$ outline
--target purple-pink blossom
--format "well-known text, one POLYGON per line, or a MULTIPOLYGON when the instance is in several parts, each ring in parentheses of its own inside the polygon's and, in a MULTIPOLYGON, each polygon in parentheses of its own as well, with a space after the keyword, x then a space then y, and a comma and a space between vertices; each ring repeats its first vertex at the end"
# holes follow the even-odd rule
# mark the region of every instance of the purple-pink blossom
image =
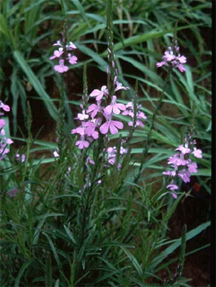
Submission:
POLYGON ((62 59, 59 60, 59 65, 55 65, 54 68, 54 70, 60 73, 62 73, 67 72, 69 68, 67 67, 69 66, 64 65, 64 60, 62 59))
POLYGON ((96 97, 96 100, 99 101, 103 98, 104 94, 106 96, 108 94, 108 90, 106 86, 104 86, 106 85, 102 86, 101 90, 97 89, 94 89, 90 95, 90 97, 96 97))
POLYGON ((167 189, 168 187, 171 191, 175 190, 178 190, 178 186, 176 184, 170 183, 172 184, 167 185, 167 189))
POLYGON ((14 188, 7 192, 8 195, 12 198, 16 197, 18 190, 17 188, 14 188))
MULTIPOLYGON (((9 138, 6 138, 5 135, 6 134, 4 128, 4 127, 6 124, 6 123, 5 119, 0 119, 0 161, 4 158, 7 153, 9 153, 9 150, 8 145, 10 145, 14 142, 9 138)), ((3 111, 9 112, 10 111, 10 107, 2 102, 1 100, 0 103, 0 110, 3 109, 3 111)), ((0 115, 4 115, 4 112, 0 112, 0 115)))
POLYGON ((106 122, 100 127, 100 132, 103 134, 107 134, 110 129, 111 134, 116 134, 118 133, 118 129, 123 129, 123 123, 119 121, 112 120, 112 116, 104 114, 105 118, 106 118, 106 122))
POLYGON ((68 58, 67 58, 69 61, 69 63, 75 65, 73 64, 77 64, 77 62, 78 58, 76 56, 72 55, 69 53, 68 54, 68 58))
POLYGON ((58 48, 59 49, 54 51, 53 56, 50 57, 50 60, 59 59, 59 65, 55 65, 53 69, 59 73, 63 73, 68 71, 69 69, 69 68, 65 62, 67 60, 69 64, 73 64, 72 65, 76 64, 78 59, 77 58, 76 56, 71 54, 71 53, 67 53, 68 52, 66 51, 71 51, 77 48, 76 47, 71 41, 70 43, 65 46, 62 45, 60 40, 59 40, 52 46, 61 46, 58 48), (66 53, 68 54, 66 56, 66 53))
POLYGON ((98 125, 98 124, 100 121, 99 119, 95 120, 93 120, 95 119, 91 120, 87 122, 84 124, 85 128, 85 134, 90 137, 91 136, 95 139, 97 139, 99 136, 98 130, 97 132, 96 129, 98 125))
POLYGON ((95 163, 91 158, 89 155, 86 160, 86 163, 91 163, 89 164, 95 165, 95 163))
POLYGON ((90 116, 86 114, 84 109, 83 111, 82 109, 82 113, 78 113, 77 118, 82 121, 88 119, 89 117, 90 116))
POLYGON ((16 157, 16 160, 18 160, 22 162, 25 162, 25 155, 24 154, 20 155, 18 152, 15 157, 16 157))
POLYGON ((81 139, 76 142, 75 145, 78 146, 79 149, 88 148, 89 147, 89 143, 86 139, 85 141, 85 137, 83 136, 81 136, 81 139))
POLYGON ((125 87, 122 85, 123 84, 117 81, 115 81, 116 85, 116 87, 114 91, 116 92, 120 90, 128 90, 129 88, 130 87, 125 87))
POLYGON ((54 157, 57 158, 59 157, 59 153, 55 150, 53 153, 54 157))
POLYGON ((121 110, 124 111, 126 108, 124 104, 118 103, 116 101, 117 97, 115 95, 112 97, 112 101, 111 101, 110 105, 107 106, 104 110, 104 112, 107 116, 113 113, 116 114, 120 114, 121 110))
POLYGON ((6 122, 4 119, 0 119, 0 129, 1 129, 5 126, 6 122))
POLYGON ((87 113, 90 113, 92 118, 94 118, 97 114, 98 112, 102 112, 102 107, 100 105, 100 101, 97 101, 97 105, 95 104, 90 105, 88 109, 87 108, 87 113))
POLYGON ((146 114, 145 116, 144 112, 140 111, 141 105, 138 105, 137 103, 136 110, 136 122, 134 123, 134 106, 133 102, 128 102, 126 106, 125 112, 124 110, 122 114, 122 115, 126 115, 130 116, 132 120, 128 122, 128 125, 132 127, 134 124, 134 127, 141 126, 143 129, 144 125, 142 121, 142 120, 147 119, 146 114))
POLYGON ((1 100, 0 102, 0 109, 1 107, 4 111, 9 112, 10 111, 10 107, 7 105, 5 105, 1 100))
MULTIPOLYGON (((193 162, 192 161, 190 157, 193 153, 194 156, 199 158, 202 157, 202 151, 197 149, 194 145, 197 142, 191 138, 193 137, 189 133, 189 139, 188 141, 186 137, 185 139, 185 143, 180 145, 179 146, 179 147, 174 150, 178 152, 173 155, 173 156, 168 158, 168 164, 175 170, 171 170, 163 172, 163 174, 171 177, 175 179, 179 177, 186 183, 190 182, 190 177, 192 173, 197 173, 197 167, 198 169, 197 163, 193 162)), ((172 192, 173 185, 178 186, 176 185, 175 184, 173 180, 172 180, 171 184, 167 186, 172 192)))
POLYGON ((201 150, 196 148, 195 146, 193 151, 194 152, 192 152, 194 156, 198 158, 202 158, 202 151, 201 150))
POLYGON ((163 61, 157 63, 156 65, 158 68, 164 66, 162 65, 169 66, 174 68, 178 68, 180 71, 181 72, 185 72, 186 70, 184 66, 183 66, 187 61, 186 57, 181 55, 178 53, 179 49, 179 47, 175 46, 174 49, 174 51, 172 47, 168 47, 168 50, 164 52, 164 56, 162 57, 163 61))

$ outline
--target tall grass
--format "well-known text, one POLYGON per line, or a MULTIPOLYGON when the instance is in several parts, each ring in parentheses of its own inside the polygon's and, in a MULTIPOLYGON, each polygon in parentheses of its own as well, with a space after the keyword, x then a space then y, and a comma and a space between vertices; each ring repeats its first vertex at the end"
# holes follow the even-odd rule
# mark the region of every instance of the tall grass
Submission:
MULTIPOLYGON (((171 200, 162 182, 159 189, 153 185, 162 177, 164 162, 183 141, 183 137, 190 131, 192 113, 197 141, 203 149, 203 159, 195 159, 199 165, 197 180, 210 193, 209 180, 211 173, 211 141, 210 92, 209 69, 211 53, 203 38, 201 28, 209 28, 211 24, 209 13, 211 6, 210 1, 174 1, 170 2, 157 0, 151 1, 113 1, 113 28, 117 67, 119 72, 119 78, 124 85, 130 87, 130 91, 121 93, 121 103, 127 103, 136 93, 138 103, 142 103, 144 111, 148 118, 144 129, 135 130, 130 142, 131 146, 119 172, 116 165, 108 168, 103 164, 102 138, 87 152, 80 151, 75 145, 76 139, 62 129, 60 141, 64 142, 64 150, 59 159, 53 157, 52 152, 62 144, 36 140, 32 135, 32 112, 27 100, 32 98, 29 93, 30 89, 43 101, 50 115, 60 127, 61 109, 67 112, 67 121, 65 125, 68 130, 73 127, 73 115, 69 108, 72 103, 78 105, 80 101, 66 98, 64 105, 59 110, 46 88, 47 79, 52 79, 58 87, 65 88, 62 78, 54 73, 52 68, 53 64, 48 59, 52 51, 51 43, 58 39, 66 15, 69 26, 69 39, 74 42, 85 58, 70 69, 83 69, 88 64, 88 75, 89 91, 93 87, 95 75, 91 76, 92 67, 102 74, 106 72, 107 61, 106 6, 104 1, 96 0, 85 1, 75 0, 64 0, 65 15, 62 15, 60 1, 13 1, 5 0, 1 7, 0 22, 0 35, 2 39, 1 100, 11 101, 13 117, 13 135, 17 132, 17 116, 20 97, 23 114, 26 118, 27 138, 12 138, 24 142, 21 152, 27 156, 24 163, 15 160, 16 151, 12 148, 6 159, 0 164, 1 219, 1 286, 182 286, 190 286, 184 275, 184 262, 186 257, 209 246, 202 246, 190 252, 186 249, 187 242, 208 228, 211 223, 208 221, 189 231, 184 224, 181 237, 171 241, 167 234, 169 221, 182 199, 191 194, 182 188, 176 201, 171 200), (187 51, 188 62, 185 75, 177 71, 172 75, 161 99, 162 107, 170 106, 171 112, 156 107, 166 81, 166 69, 158 72, 155 65, 160 58, 166 46, 170 45, 177 21, 177 33, 181 47, 187 51), (50 156, 36 159, 34 155, 38 152, 50 152, 50 156), (89 154, 94 159, 95 165, 86 164, 86 158, 89 154), (18 189, 16 197, 11 198, 8 193, 14 188, 18 189), (151 126, 156 108, 157 113, 153 130, 151 126), (162 269, 168 272, 166 280, 161 276, 162 269), (146 150, 146 140, 151 133, 150 144, 146 150), (170 271, 170 265, 175 263, 175 274, 170 271), (138 174, 138 179, 134 183, 134 177, 138 174), (137 89, 133 88, 137 80, 137 89), (176 255, 170 259, 176 250, 176 255), (141 157, 145 154, 146 160, 141 157)), ((110 136, 120 148, 119 134, 110 136)), ((84 94, 87 93, 87 78, 84 70, 84 94)), ((123 139, 127 138, 130 131, 126 129, 120 134, 123 139)), ((9 137, 9 122, 7 118, 6 136, 9 137)), ((120 121, 128 121, 122 116, 117 116, 120 121)))

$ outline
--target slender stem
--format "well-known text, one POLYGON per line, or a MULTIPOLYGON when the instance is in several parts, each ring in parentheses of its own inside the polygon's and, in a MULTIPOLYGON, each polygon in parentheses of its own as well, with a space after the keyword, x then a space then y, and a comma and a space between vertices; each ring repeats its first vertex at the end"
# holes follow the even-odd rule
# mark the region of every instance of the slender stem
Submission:
POLYGON ((145 145, 143 150, 142 159, 139 168, 138 172, 134 180, 135 185, 138 181, 140 177, 143 170, 143 166, 148 152, 150 147, 151 136, 153 128, 154 128, 154 124, 157 113, 160 109, 161 108, 163 103, 163 99, 165 95, 165 90, 167 86, 169 80, 169 76, 171 72, 171 70, 170 70, 166 79, 161 95, 159 99, 158 104, 153 114, 151 124, 147 137, 145 145))

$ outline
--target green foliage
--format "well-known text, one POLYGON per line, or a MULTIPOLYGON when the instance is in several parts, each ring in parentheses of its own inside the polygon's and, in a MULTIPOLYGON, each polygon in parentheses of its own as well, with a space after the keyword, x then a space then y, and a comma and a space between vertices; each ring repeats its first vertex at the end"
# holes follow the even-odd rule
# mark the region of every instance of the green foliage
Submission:
MULTIPOLYGON (((2 81, 0 91, 2 100, 12 100, 13 132, 15 136, 18 129, 17 118, 20 99, 28 134, 28 139, 13 137, 13 139, 24 143, 22 150, 26 157, 25 163, 15 161, 15 151, 12 146, 9 156, 0 164, 1 228, 1 286, 95 286, 172 286, 189 286, 183 276, 185 256, 209 246, 204 246, 187 253, 186 242, 195 237, 209 227, 209 221, 187 232, 186 226, 183 227, 181 238, 171 240, 167 235, 169 221, 186 193, 181 194, 176 201, 170 199, 170 194, 162 187, 155 190, 153 178, 160 178, 164 169, 163 161, 173 155, 173 151, 182 141, 182 136, 190 131, 192 112, 194 108, 194 122, 196 138, 203 147, 204 155, 202 159, 195 159, 199 166, 197 177, 200 183, 210 193, 208 182, 211 175, 211 163, 210 68, 210 53, 201 33, 201 27, 208 28, 212 26, 209 11, 211 5, 210 1, 194 5, 189 1, 160 1, 113 0, 113 10, 110 3, 107 15, 105 2, 100 0, 64 0, 59 1, 31 0, 13 1, 7 0, 1 5, 0 22, 0 34, 2 45, 0 77, 2 81), (65 131, 73 126, 73 117, 69 104, 79 105, 80 101, 70 101, 62 78, 53 72, 52 64, 48 59, 52 51, 51 45, 62 31, 63 24, 67 21, 69 39, 77 41, 76 46, 88 58, 72 67, 83 68, 83 102, 87 105, 88 90, 87 81, 87 63, 89 72, 94 65, 100 74, 106 72, 107 36, 117 44, 110 45, 113 58, 115 51, 119 77, 123 84, 131 87, 129 96, 123 93, 121 102, 126 104, 128 96, 142 105, 148 119, 144 129, 133 131, 130 141, 131 146, 123 161, 121 171, 117 167, 118 161, 111 167, 105 166, 104 138, 100 137, 98 142, 92 144, 90 149, 81 152, 75 145, 76 138, 68 135, 65 131), (31 132, 33 120, 28 99, 35 97, 34 92, 45 105, 48 113, 57 123, 60 140, 58 144, 33 139, 31 132), (178 20, 177 34, 181 47, 187 51, 188 63, 185 75, 177 71, 171 74, 165 90, 166 71, 156 71, 156 64, 166 47, 171 44, 175 24, 178 20), (157 273, 176 261, 180 262, 175 279, 171 273, 169 282, 164 282, 157 273), (46 85, 50 79, 60 88, 60 107, 58 111, 46 85), (162 104, 171 106, 174 111, 171 115, 160 109, 162 104), (8 193, 13 187, 18 189, 17 197, 11 198, 8 193), (50 155, 57 147, 61 150, 59 159, 50 155), (95 160, 95 166, 85 162, 88 155, 95 160), (179 254, 170 261, 169 256, 180 247, 179 254), (47 155, 39 159, 34 157, 36 152, 43 152, 47 155), (106 14, 111 28, 106 33, 106 14), (134 184, 134 177, 138 172, 140 176, 134 184), (158 109, 158 99, 162 92, 160 104, 158 109), (143 173, 146 169, 150 169, 150 174, 143 173), (136 79, 136 91, 132 88, 136 79), (67 112, 68 124, 64 121, 67 112), (148 139, 152 144, 145 145, 148 139), (192 58, 195 64, 190 63, 192 58)), ((126 139, 131 132, 126 129, 120 135, 111 136, 118 148, 118 159, 121 139, 126 139)), ((9 122, 6 118, 6 137, 10 136, 9 122)), ((96 76, 88 72, 88 83, 96 76)))

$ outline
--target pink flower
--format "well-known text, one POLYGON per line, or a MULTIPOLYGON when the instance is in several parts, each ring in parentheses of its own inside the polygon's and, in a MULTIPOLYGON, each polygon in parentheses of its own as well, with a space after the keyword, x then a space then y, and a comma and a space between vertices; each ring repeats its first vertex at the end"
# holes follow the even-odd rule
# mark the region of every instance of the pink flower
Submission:
POLYGON ((7 146, 5 145, 0 143, 0 162, 5 156, 5 154, 9 153, 9 149, 5 147, 7 146))
POLYGON ((108 162, 112 165, 114 165, 116 160, 116 155, 117 151, 115 145, 114 147, 110 147, 107 149, 108 157, 108 162))
POLYGON ((116 82, 116 87, 114 91, 117 92, 115 91, 122 90, 127 90, 131 88, 128 87, 124 87, 121 82, 120 84, 117 80, 116 82))
POLYGON ((4 138, 5 143, 10 145, 11 144, 14 142, 10 139, 4 138))
POLYGON ((174 177, 176 175, 176 171, 166 171, 161 174, 172 176, 170 177, 174 177))
POLYGON ((21 160, 21 162, 25 162, 25 155, 24 154, 20 155, 18 152, 16 155, 16 160, 21 160))
POLYGON ((122 163, 118 163, 117 167, 118 171, 120 170, 122 165, 120 164, 122 163))
POLYGON ((137 114, 137 118, 140 119, 147 119, 146 114, 145 116, 144 112, 138 111, 137 114))
POLYGON ((102 111, 100 104, 100 101, 97 101, 97 105, 95 104, 90 105, 88 109, 87 108, 87 113, 91 113, 91 117, 94 118, 97 114, 97 113, 102 111))
POLYGON ((57 42, 52 45, 55 46, 62 46, 61 42, 60 41, 59 39, 57 42))
POLYGON ((16 197, 16 195, 18 191, 18 189, 16 188, 14 188, 6 193, 12 198, 16 197))
POLYGON ((175 166, 179 166, 183 165, 183 166, 187 164, 188 162, 188 161, 184 159, 184 155, 182 153, 183 156, 180 155, 182 154, 177 153, 172 157, 169 157, 168 162, 168 164, 173 164, 175 166))
POLYGON ((104 112, 106 115, 110 115, 113 111, 114 114, 120 114, 120 110, 124 111, 126 108, 124 104, 117 103, 116 101, 117 97, 114 95, 112 98, 111 104, 107 106, 104 110, 104 112))
POLYGON ((187 154, 191 152, 192 151, 188 148, 188 144, 186 142, 185 147, 183 144, 181 145, 177 148, 174 150, 179 150, 180 151, 184 154, 187 154))
POLYGON ((74 129, 72 129, 71 134, 75 134, 76 133, 81 135, 82 137, 85 133, 85 127, 84 126, 80 126, 74 129))
POLYGON ((165 51, 164 56, 162 58, 166 61, 171 61, 175 59, 175 57, 172 50, 168 50, 170 51, 165 51))
POLYGON ((116 134, 118 133, 118 129, 123 129, 123 124, 121 122, 117 121, 113 121, 110 116, 104 115, 107 121, 100 127, 100 132, 103 134, 107 134, 109 129, 110 129, 111 134, 116 134))
MULTIPOLYGON (((139 109, 141 108, 141 105, 137 105, 137 115, 136 113, 137 120, 135 124, 135 127, 140 126, 140 127, 144 127, 144 124, 138 119, 147 119, 147 118, 143 111, 142 113, 139 109)), ((121 114, 124 115, 128 115, 133 119, 134 117, 134 106, 132 102, 128 102, 126 106, 126 110, 121 114)), ((128 124, 129 126, 133 126, 134 122, 132 119, 128 124)))
POLYGON ((125 154, 129 151, 121 146, 120 149, 120 154, 125 154))
POLYGON ((54 68, 54 70, 60 73, 63 73, 68 71, 68 67, 64 65, 64 60, 62 59, 59 60, 59 65, 55 65, 54 68))
POLYGON ((78 58, 75 56, 73 55, 72 57, 70 53, 68 53, 68 58, 66 59, 69 59, 69 63, 72 64, 77 64, 77 62, 78 58))
POLYGON ((185 72, 186 70, 184 66, 182 64, 186 63, 186 59, 187 60, 185 56, 182 56, 178 53, 179 49, 180 48, 175 46, 175 55, 172 49, 172 47, 168 47, 168 49, 169 50, 165 51, 163 58, 162 56, 163 61, 156 64, 157 67, 162 67, 163 65, 170 66, 174 68, 178 68, 180 71, 181 72, 185 72))
POLYGON ((188 171, 191 173, 197 173, 197 164, 193 162, 193 163, 188 164, 188 171))
POLYGON ((54 151, 53 154, 55 158, 59 157, 59 155, 57 151, 54 151))
POLYGON ((83 110, 82 113, 78 113, 77 118, 82 121, 89 118, 89 116, 85 114, 85 110, 83 110))
POLYGON ((0 119, 0 129, 1 129, 5 126, 6 122, 4 119, 0 119))
POLYGON ((96 100, 99 101, 103 98, 103 96, 108 94, 108 91, 106 86, 102 86, 101 90, 96 89, 92 91, 92 94, 91 92, 90 97, 96 97, 96 100))
POLYGON ((5 135, 5 130, 0 128, 0 135, 5 135))
POLYGON ((172 192, 169 193, 175 198, 173 199, 177 199, 177 197, 178 197, 176 193, 172 192))
POLYGON ((89 155, 86 160, 86 163, 92 163, 90 164, 95 165, 95 163, 91 158, 89 155))
POLYGON ((185 72, 186 71, 185 67, 181 64, 175 66, 181 71, 179 72, 185 72))
POLYGON ((167 184, 167 188, 170 189, 171 192, 169 192, 176 200, 177 198, 177 194, 173 191, 178 190, 178 187, 175 183, 174 185, 174 181, 172 181, 168 186, 167 184))
POLYGON ((96 131, 95 130, 97 126, 98 122, 97 120, 91 120, 93 121, 89 121, 84 124, 86 128, 85 129, 85 134, 89 136, 91 136, 95 139, 97 139, 99 136, 98 132, 96 131))
POLYGON ((183 169, 184 170, 179 171, 179 174, 178 172, 179 177, 183 178, 182 179, 185 183, 190 182, 190 174, 191 176, 190 172, 187 172, 187 171, 183 169))
POLYGON ((178 186, 172 183, 168 185, 167 184, 167 189, 168 187, 171 191, 175 190, 178 190, 178 186))
POLYGON ((181 57, 177 57, 177 58, 181 64, 182 64, 186 63, 187 59, 185 56, 179 56, 181 57))
POLYGON ((81 139, 75 143, 76 147, 77 145, 79 149, 88 148, 89 146, 89 142, 84 139, 84 136, 81 136, 81 139))
POLYGON ((9 112, 10 111, 10 107, 7 105, 5 105, 1 100, 0 102, 0 109, 1 107, 4 111, 9 112))
MULTIPOLYGON (((135 127, 140 126, 140 127, 144 127, 144 124, 139 120, 137 120, 135 124, 135 127)), ((129 122, 128 123, 129 126, 133 126, 133 121, 131 121, 129 122)))
POLYGON ((69 50, 77 49, 77 48, 73 42, 69 42, 69 45, 66 45, 66 49, 69 50))
POLYGON ((200 158, 202 158, 202 151, 201 150, 194 147, 194 151, 192 153, 195 157, 200 158))
POLYGON ((159 62, 155 65, 158 67, 163 67, 161 66, 166 65, 168 64, 164 61, 160 62, 159 62))
POLYGON ((55 50, 54 53, 54 55, 50 57, 50 60, 52 60, 56 58, 60 58, 63 53, 63 48, 59 48, 59 50, 55 50))

